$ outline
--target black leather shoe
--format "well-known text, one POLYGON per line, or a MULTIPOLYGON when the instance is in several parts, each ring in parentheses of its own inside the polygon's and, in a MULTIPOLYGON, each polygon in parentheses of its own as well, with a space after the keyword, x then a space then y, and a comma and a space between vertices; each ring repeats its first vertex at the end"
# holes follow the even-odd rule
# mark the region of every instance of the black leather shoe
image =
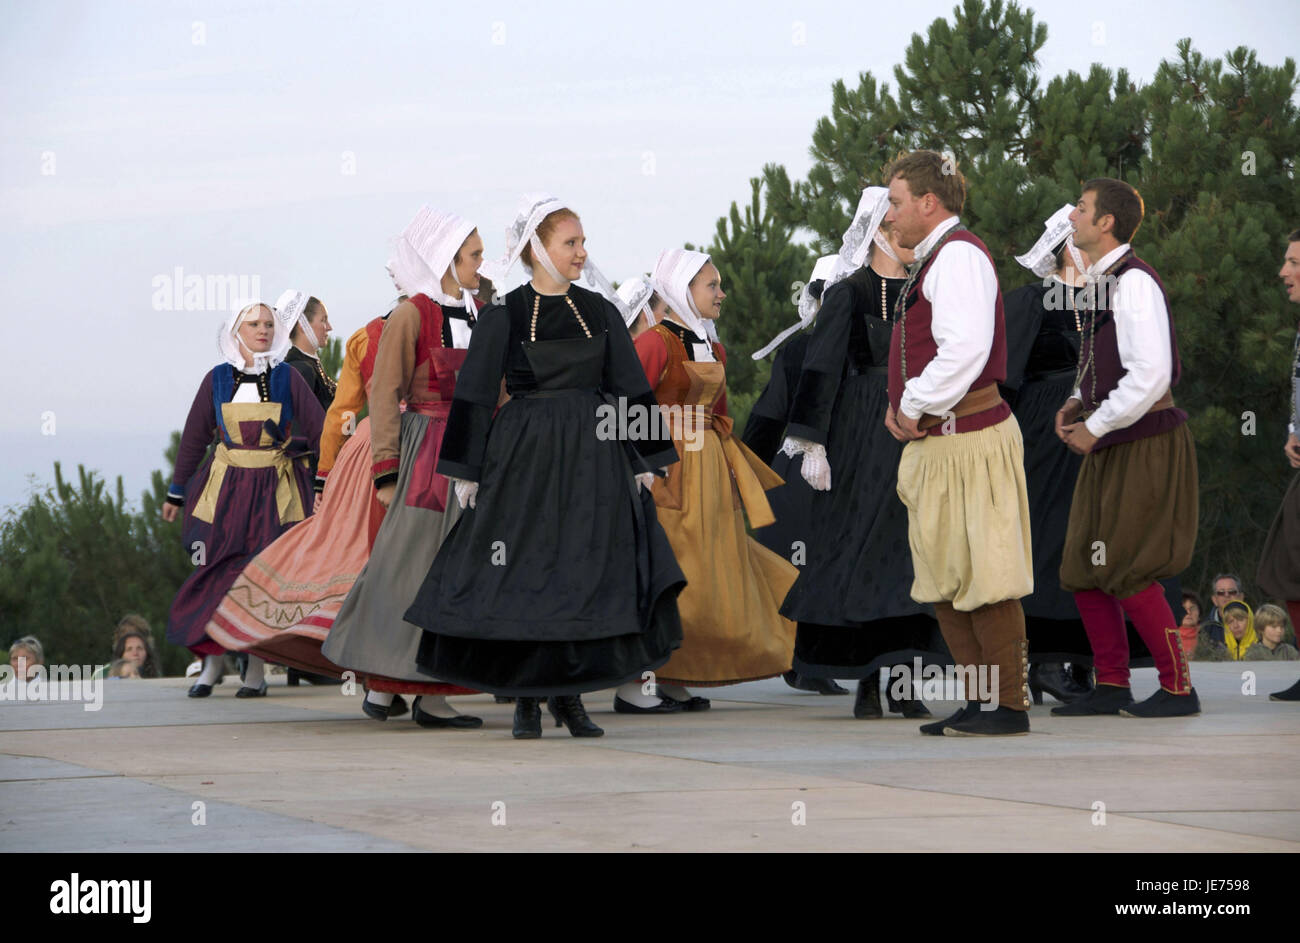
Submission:
POLYGON ((481 727, 483 723, 481 718, 470 715, 458 715, 448 718, 439 717, 422 710, 420 704, 422 698, 416 697, 411 705, 412 715, 416 723, 422 727, 429 728, 475 729, 481 727))
POLYGON ((542 734, 540 702, 538 698, 520 697, 515 700, 515 708, 512 735, 515 739, 531 739, 540 738, 542 734))
POLYGON ((1056 716, 1081 716, 1118 715, 1122 709, 1133 703, 1131 691, 1128 687, 1105 684, 1099 684, 1089 693, 1066 704, 1052 709, 1051 713, 1056 716))
POLYGON ((1289 688, 1282 691, 1270 694, 1270 700, 1279 701, 1300 701, 1300 681, 1298 681, 1289 688))
POLYGON ((824 695, 847 695, 849 691, 830 678, 812 678, 801 675, 792 670, 784 673, 782 677, 789 686, 797 690, 807 691, 824 695))
POLYGON ((920 726, 919 730, 923 735, 942 736, 944 732, 944 728, 950 725, 967 719, 971 713, 978 709, 978 702, 967 702, 966 705, 947 718, 920 726))
POLYGON ((1016 711, 1004 705, 990 711, 979 710, 977 705, 976 710, 972 711, 966 718, 945 726, 942 732, 945 737, 954 736, 980 737, 1025 735, 1030 733, 1028 711, 1016 711))
POLYGON ((858 719, 876 719, 884 717, 880 700, 879 679, 877 674, 873 673, 870 677, 859 680, 853 710, 853 716, 858 719))
POLYGON ((236 692, 235 697, 243 699, 265 697, 267 693, 267 684, 264 679, 259 687, 255 688, 247 686, 243 686, 236 692))
POLYGON ((1175 695, 1160 687, 1153 695, 1141 702, 1130 704, 1120 711, 1121 716, 1139 718, 1157 718, 1178 717, 1199 715, 1201 711, 1198 696, 1193 688, 1185 695, 1175 695))
POLYGON ((199 683, 195 683, 187 692, 187 696, 193 698, 201 698, 208 697, 212 693, 213 685, 199 683))
POLYGON ((604 731, 590 720, 581 701, 580 695, 571 696, 553 696, 548 699, 548 708, 556 720, 558 726, 561 722, 566 726, 573 737, 603 737, 604 731))
POLYGON ((369 717, 378 721, 386 721, 389 716, 389 708, 372 703, 365 697, 363 697, 362 704, 363 712, 369 717))
POLYGON ((900 713, 905 719, 918 719, 932 717, 931 713, 920 699, 909 697, 895 699, 887 684, 886 691, 886 700, 891 713, 900 713))
POLYGON ((693 696, 683 701, 674 701, 681 705, 682 711, 691 712, 705 711, 711 709, 711 701, 706 698, 698 696, 693 696))
POLYGON ((390 719, 405 715, 410 709, 409 705, 403 697, 399 694, 394 694, 393 699, 388 708, 387 715, 390 719))
POLYGON ((683 702, 677 702, 665 696, 660 696, 660 703, 650 707, 641 707, 623 699, 616 694, 613 707, 616 713, 627 714, 660 714, 677 713, 683 711, 683 702))
POLYGON ((1041 705, 1044 691, 1062 703, 1070 703, 1082 695, 1064 669, 1062 663, 1036 663, 1030 665, 1028 675, 1028 684, 1034 704, 1041 705))

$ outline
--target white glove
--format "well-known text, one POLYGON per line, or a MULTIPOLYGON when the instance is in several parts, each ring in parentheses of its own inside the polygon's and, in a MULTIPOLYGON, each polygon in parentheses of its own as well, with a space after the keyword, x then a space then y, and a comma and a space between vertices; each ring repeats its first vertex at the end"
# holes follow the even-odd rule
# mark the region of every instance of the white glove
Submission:
POLYGON ((652 472, 635 474, 635 476, 638 486, 638 493, 642 488, 650 492, 656 475, 652 472))
POLYGON ((805 439, 794 437, 785 437, 781 451, 792 457, 802 453, 801 472, 802 476, 814 490, 829 491, 831 487, 831 472, 824 446, 805 439))
POLYGON ((462 508, 468 509, 476 507, 476 497, 479 487, 479 483, 453 478, 455 495, 462 508))

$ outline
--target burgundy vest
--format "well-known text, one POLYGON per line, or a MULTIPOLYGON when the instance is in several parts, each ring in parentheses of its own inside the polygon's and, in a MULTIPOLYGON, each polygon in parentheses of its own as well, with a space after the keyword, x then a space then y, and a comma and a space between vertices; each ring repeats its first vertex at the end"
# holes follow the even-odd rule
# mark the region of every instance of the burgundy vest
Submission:
MULTIPOLYGON (((1087 338, 1087 328, 1080 356, 1081 363, 1087 363, 1090 346, 1093 352, 1092 361, 1081 378, 1080 387, 1085 413, 1089 414, 1105 400, 1127 373, 1120 360, 1113 306, 1114 286, 1125 271, 1135 269, 1145 272, 1153 278, 1160 289, 1167 313, 1172 366, 1170 387, 1177 384, 1181 375, 1181 365, 1171 309, 1163 284, 1153 268, 1141 260, 1130 250, 1108 274, 1113 278, 1100 282, 1091 344, 1087 338)), ((1093 450, 1162 433, 1187 421, 1187 414, 1177 407, 1148 413, 1127 427, 1111 431, 1099 439, 1093 450)))
MULTIPOLYGON (((951 233, 944 244, 926 260, 905 301, 906 333, 906 354, 908 378, 916 378, 937 355, 938 347, 931 330, 933 309, 922 290, 930 268, 948 243, 962 241, 974 245, 993 263, 991 256, 983 242, 969 231, 962 229, 951 233)), ((1002 297, 999 289, 996 294, 994 334, 989 357, 982 371, 966 392, 982 388, 992 383, 1004 381, 1006 376, 1006 348, 1005 325, 1002 297)), ((888 368, 888 394, 891 407, 898 413, 904 388, 902 368, 902 337, 901 320, 893 325, 888 368)), ((1010 407, 1003 399, 994 407, 956 420, 949 430, 956 433, 973 432, 993 425, 1010 416, 1010 407)), ((928 435, 945 434, 944 424, 930 428, 928 435)))

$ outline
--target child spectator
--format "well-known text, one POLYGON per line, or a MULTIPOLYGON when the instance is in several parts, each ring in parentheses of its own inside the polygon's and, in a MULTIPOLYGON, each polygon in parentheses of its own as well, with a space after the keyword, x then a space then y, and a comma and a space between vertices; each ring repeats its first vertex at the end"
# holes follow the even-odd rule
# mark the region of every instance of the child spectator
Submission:
POLYGON ((107 678, 139 678, 141 676, 137 667, 132 661, 122 658, 113 662, 108 672, 107 678))
POLYGON ((37 638, 33 636, 25 636, 12 643, 9 652, 9 662, 14 671, 15 679, 31 680, 36 675, 36 669, 44 665, 43 647, 37 638))
POLYGON ((1300 650, 1286 640, 1288 635, 1285 613, 1281 607, 1271 604, 1262 605, 1255 616, 1255 626, 1260 639, 1248 649, 1245 655, 1246 660, 1300 660, 1300 650))

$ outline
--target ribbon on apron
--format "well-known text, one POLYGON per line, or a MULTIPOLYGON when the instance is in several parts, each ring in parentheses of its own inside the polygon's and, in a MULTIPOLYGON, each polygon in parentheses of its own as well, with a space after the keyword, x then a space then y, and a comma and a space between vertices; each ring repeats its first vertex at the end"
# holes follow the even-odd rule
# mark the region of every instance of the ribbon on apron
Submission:
MULTIPOLYGON (((691 425, 692 431, 711 429, 719 435, 725 458, 751 526, 756 529, 770 525, 776 521, 764 491, 784 485, 785 481, 745 445, 732 435, 734 422, 731 417, 715 413, 703 406, 683 407, 683 426, 691 425)), ((684 446, 675 442, 680 451, 684 446)))
POLYGON ((449 479, 437 472, 436 467, 441 439, 434 427, 437 422, 445 423, 451 408, 451 399, 408 403, 406 409, 431 418, 415 457, 407 485, 405 505, 440 512, 445 512, 449 489, 449 479))
MULTIPOLYGON (((280 524, 288 524, 303 520, 305 515, 300 493, 293 475, 295 459, 306 452, 291 448, 299 443, 306 444, 304 439, 286 441, 281 440, 277 447, 269 449, 231 449, 223 441, 217 445, 207 481, 192 511, 193 517, 211 524, 227 468, 258 468, 275 467, 277 475, 275 492, 278 516, 280 524)), ((274 424, 268 421, 267 425, 278 431, 274 424)))

